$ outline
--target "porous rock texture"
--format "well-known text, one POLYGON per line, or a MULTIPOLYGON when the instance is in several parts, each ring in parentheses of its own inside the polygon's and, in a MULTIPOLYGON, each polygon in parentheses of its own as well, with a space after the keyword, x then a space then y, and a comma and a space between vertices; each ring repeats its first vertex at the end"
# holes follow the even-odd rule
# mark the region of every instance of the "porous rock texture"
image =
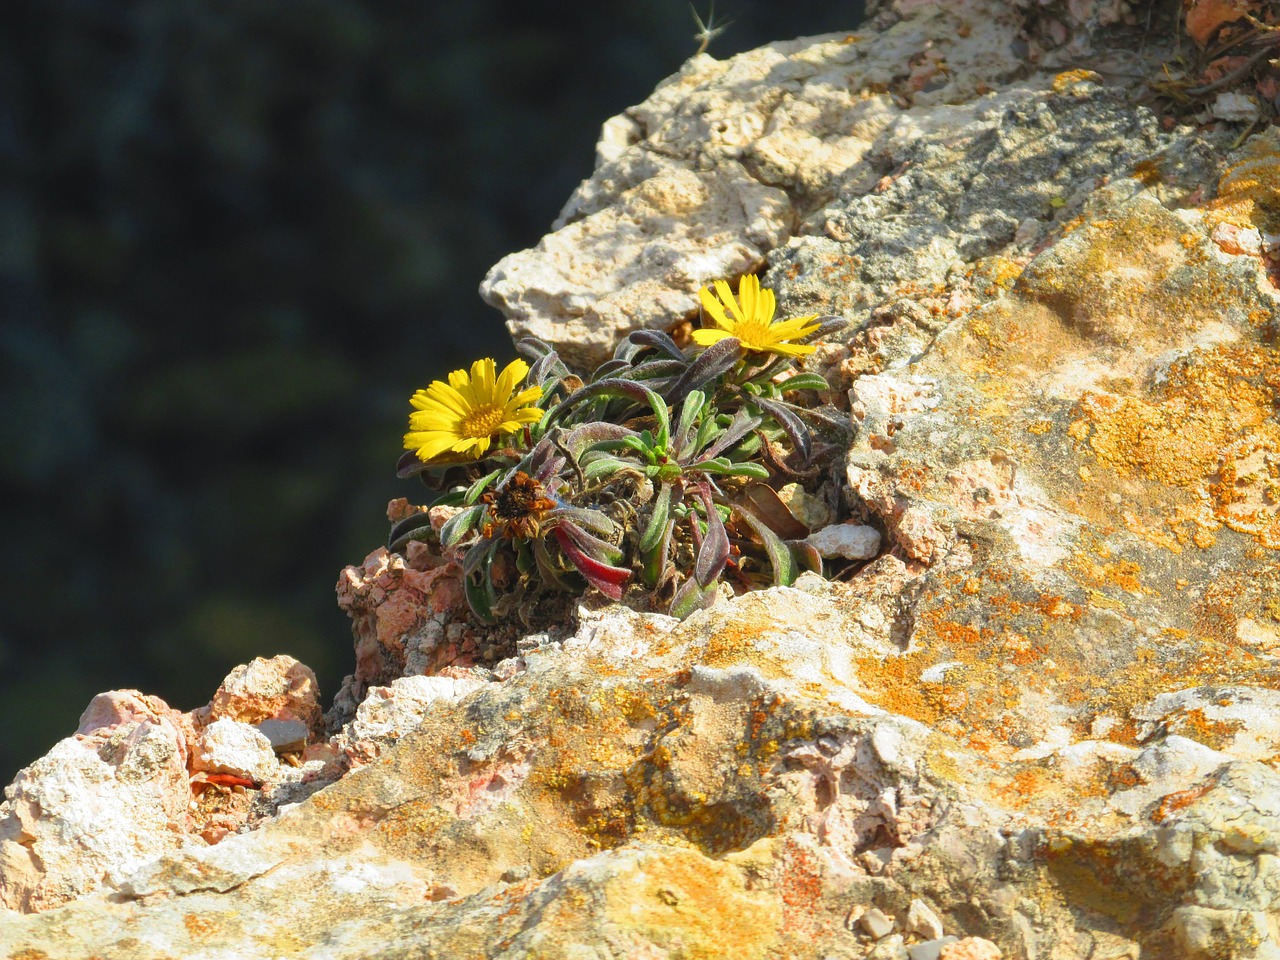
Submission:
POLYGON ((1280 375, 1273 251, 1280 243, 1280 136, 1160 121, 1136 101, 1172 37, 1119 3, 897 0, 854 34, 775 44, 722 62, 696 56, 646 102, 605 125, 596 173, 574 195, 553 235, 496 266, 484 289, 519 333, 533 331, 580 361, 598 358, 634 326, 664 326, 692 311, 699 284, 760 267, 786 313, 839 313, 851 328, 813 357, 857 428, 840 473, 849 521, 879 532, 878 552, 837 583, 806 574, 794 585, 725 599, 683 622, 588 601, 570 628, 501 642, 460 619, 456 570, 379 551, 343 574, 338 596, 354 620, 358 658, 321 735, 269 784, 257 766, 240 818, 185 823, 168 801, 190 739, 225 719, 198 710, 181 722, 141 695, 92 704, 93 724, 18 776, 0 816, 0 957, 262 957, 1025 958, 1037 960, 1280 958, 1280 375), (101 807, 113 839, 91 842, 88 803, 101 807), (1062 69, 1087 56, 1098 72, 1062 69))

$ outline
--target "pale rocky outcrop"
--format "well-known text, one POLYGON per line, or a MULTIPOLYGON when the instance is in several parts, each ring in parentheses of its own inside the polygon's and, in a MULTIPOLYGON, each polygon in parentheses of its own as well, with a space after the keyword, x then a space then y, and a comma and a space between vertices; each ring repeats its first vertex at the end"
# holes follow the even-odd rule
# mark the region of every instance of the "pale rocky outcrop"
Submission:
MULTIPOLYGON (((856 33, 773 45, 721 63, 701 56, 604 131, 596 173, 572 197, 556 234, 497 266, 485 286, 518 331, 536 331, 579 359, 595 358, 633 326, 664 325, 692 311, 692 291, 709 277, 763 267, 786 313, 840 313, 852 326, 813 357, 856 428, 846 456, 830 468, 844 495, 835 538, 879 551, 834 583, 806 573, 794 587, 725 598, 685 621, 588 603, 557 629, 511 640, 463 621, 455 569, 424 554, 373 553, 338 584, 356 633, 356 668, 329 717, 328 742, 308 745, 290 784, 262 786, 260 808, 197 823, 161 848, 138 853, 117 809, 128 866, 104 872, 87 845, 40 847, 44 798, 91 750, 69 740, 19 776, 0 815, 0 886, 10 907, 47 912, 4 917, 0 946, 12 956, 196 956, 785 957, 1097 960, 1140 957, 1258 960, 1280 956, 1280 545, 1276 239, 1280 232, 1280 136, 1264 131, 1233 148, 1239 127, 1162 124, 1123 77, 1156 69, 1164 52, 1152 38, 1139 54, 1126 3, 897 0, 856 33), (42 900, 30 893, 80 863, 87 869, 42 900), (1057 68, 1088 52, 1099 73, 1057 68)), ((172 723, 174 750, 196 736, 141 697, 95 700, 90 726, 125 732, 172 723)), ((72 838, 86 821, 59 813, 72 838)))

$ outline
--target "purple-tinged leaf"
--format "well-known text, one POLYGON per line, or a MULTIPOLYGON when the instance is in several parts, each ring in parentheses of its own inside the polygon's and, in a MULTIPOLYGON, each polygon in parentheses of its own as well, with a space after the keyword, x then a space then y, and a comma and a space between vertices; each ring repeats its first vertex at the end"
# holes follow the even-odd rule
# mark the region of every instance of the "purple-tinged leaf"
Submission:
POLYGON ((668 614, 682 621, 698 610, 708 608, 714 601, 717 593, 718 583, 714 582, 705 587, 700 586, 694 578, 685 581, 677 591, 672 601, 668 614))
POLYGON ((558 527, 553 532, 564 554, 587 580, 589 584, 614 601, 621 599, 624 587, 631 574, 630 570, 605 564, 592 557, 582 550, 562 527, 558 527))
POLYGON ((746 409, 739 409, 725 430, 703 454, 704 459, 715 458, 741 440, 762 423, 762 419, 749 413, 746 409))
POLYGON ((718 341, 709 346, 690 364, 682 375, 665 392, 668 401, 673 405, 682 401, 690 391, 701 388, 706 384, 733 368, 741 356, 741 345, 737 339, 730 337, 718 341))
POLYGON ((787 540, 803 539, 809 535, 810 531, 806 525, 798 520, 774 490, 765 483, 750 484, 742 493, 740 505, 747 510, 757 519, 768 525, 781 538, 787 540))
POLYGON ((631 333, 627 339, 634 344, 655 349, 682 363, 686 363, 687 359, 684 353, 670 336, 664 332, 656 330, 639 330, 631 333))
POLYGON ((812 451, 812 437, 808 428, 786 403, 755 396, 752 401, 777 422, 787 434, 796 450, 804 461, 809 461, 812 451))
POLYGON ((717 579, 727 563, 730 552, 729 540, 722 520, 709 493, 699 489, 698 494, 706 512, 708 529, 697 554, 694 571, 695 578, 700 587, 706 587, 717 579))
POLYGON ((598 510, 569 506, 559 506, 546 513, 546 520, 571 521, 589 531, 607 536, 615 532, 616 526, 608 516, 598 510))
POLYGON ((818 324, 817 328, 794 342, 805 344, 811 343, 842 329, 848 326, 848 322, 843 318, 833 315, 825 315, 817 318, 818 324))

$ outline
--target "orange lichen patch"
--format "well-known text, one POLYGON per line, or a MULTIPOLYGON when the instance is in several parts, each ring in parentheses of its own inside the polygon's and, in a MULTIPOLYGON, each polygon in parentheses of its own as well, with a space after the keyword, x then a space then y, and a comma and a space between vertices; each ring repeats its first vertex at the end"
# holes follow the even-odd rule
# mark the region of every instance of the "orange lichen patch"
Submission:
POLYGON ((1085 69, 1075 69, 1056 74, 1052 82, 1053 90, 1057 93, 1063 93, 1080 83, 1085 82, 1101 83, 1102 77, 1095 72, 1085 69))
POLYGON ((1215 720, 1207 717, 1201 708, 1182 712, 1166 721, 1170 732, 1185 736, 1215 749, 1222 749, 1231 744, 1237 734, 1244 728, 1245 724, 1239 720, 1215 720))
POLYGON ((1182 811, 1203 797, 1213 789, 1214 783, 1210 781, 1193 788, 1164 796, 1151 815, 1151 819, 1158 824, 1163 823, 1176 816, 1182 811))
POLYGON ((1274 130, 1269 130, 1248 140, 1241 159, 1228 168, 1219 180, 1217 197, 1204 205, 1206 221, 1211 227, 1219 223, 1232 223, 1240 227, 1253 226, 1265 233, 1280 232, 1280 138, 1274 130))
MULTIPOLYGON (((1166 381, 1144 398, 1085 392, 1080 401, 1085 426, 1074 432, 1099 462, 1123 478, 1135 475, 1166 488, 1179 488, 1190 494, 1168 504, 1171 514, 1162 519, 1168 533, 1181 547, 1189 542, 1207 548, 1214 543, 1213 533, 1220 524, 1255 537, 1262 546, 1280 550, 1280 427, 1273 414, 1280 386, 1280 353, 1266 346, 1217 346, 1192 353, 1171 366, 1166 381)), ((1126 526, 1152 540, 1157 535, 1150 525, 1133 513, 1125 518, 1126 526)))
POLYGON ((632 931, 644 941, 689 960, 709 960, 720 957, 764 958, 776 943, 782 913, 777 900, 772 894, 747 890, 739 871, 734 866, 675 849, 644 857, 642 861, 610 878, 604 887, 604 919, 624 935, 632 931))
POLYGON ((217 931, 218 926, 206 917, 193 913, 184 914, 183 922, 188 934, 194 939, 208 937, 217 931))

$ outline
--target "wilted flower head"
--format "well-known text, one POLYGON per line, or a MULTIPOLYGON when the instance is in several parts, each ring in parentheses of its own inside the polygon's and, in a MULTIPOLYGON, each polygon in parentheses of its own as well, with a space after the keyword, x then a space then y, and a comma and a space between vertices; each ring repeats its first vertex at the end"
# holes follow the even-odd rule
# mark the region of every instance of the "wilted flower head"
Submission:
POLYGON ((413 450, 421 461, 479 458, 486 452, 495 438, 518 430, 525 424, 536 423, 544 412, 533 405, 541 395, 541 388, 535 385, 515 393, 517 385, 523 381, 530 369, 525 361, 516 358, 497 375, 494 359, 484 358, 473 363, 469 375, 464 369, 449 373, 448 382, 437 381, 414 394, 410 401, 415 410, 409 417, 409 431, 404 438, 405 449, 413 450))
POLYGON ((701 289, 700 298, 703 308, 717 326, 692 331, 693 340, 700 345, 707 346, 728 337, 738 338, 745 350, 797 356, 813 353, 815 346, 787 342, 807 335, 818 329, 817 314, 772 323, 777 301, 772 290, 760 287, 758 277, 746 274, 740 282, 738 296, 734 296, 727 282, 720 280, 715 281, 715 295, 708 286, 701 289))

